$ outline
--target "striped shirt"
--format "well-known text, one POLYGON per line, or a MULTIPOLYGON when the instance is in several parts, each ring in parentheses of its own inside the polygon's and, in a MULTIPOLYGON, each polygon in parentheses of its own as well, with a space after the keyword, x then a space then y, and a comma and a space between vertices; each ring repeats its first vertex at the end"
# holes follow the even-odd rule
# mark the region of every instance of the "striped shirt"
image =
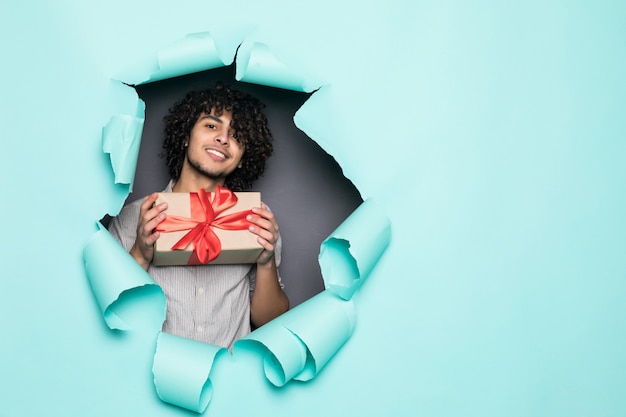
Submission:
MULTIPOLYGON (((256 274, 256 264, 226 265, 176 266, 155 266, 151 264, 148 269, 148 273, 162 287, 167 299, 167 311, 162 330, 168 333, 220 346, 231 348, 234 342, 251 331, 250 318, 250 299, 254 290, 256 274)), ((135 241, 140 208, 142 200, 138 200, 125 206, 117 217, 112 220, 109 227, 111 233, 128 252, 135 241)), ((280 264, 281 242, 280 236, 275 249, 276 265, 280 264)), ((163 191, 171 192, 172 183, 163 191)))

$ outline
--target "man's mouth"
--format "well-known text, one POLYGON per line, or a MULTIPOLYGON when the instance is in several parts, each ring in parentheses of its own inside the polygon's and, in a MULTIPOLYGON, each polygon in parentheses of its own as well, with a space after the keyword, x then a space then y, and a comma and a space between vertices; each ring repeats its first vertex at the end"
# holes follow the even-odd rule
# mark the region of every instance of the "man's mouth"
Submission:
POLYGON ((207 149, 207 152, 212 155, 220 159, 226 159, 227 156, 223 153, 214 149, 207 149))

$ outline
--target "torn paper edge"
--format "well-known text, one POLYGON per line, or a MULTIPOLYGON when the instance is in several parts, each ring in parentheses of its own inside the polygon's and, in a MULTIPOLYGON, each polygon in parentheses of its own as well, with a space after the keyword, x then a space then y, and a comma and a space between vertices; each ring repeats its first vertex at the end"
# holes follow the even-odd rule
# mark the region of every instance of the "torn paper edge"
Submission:
POLYGON ((252 341, 261 345, 265 351, 263 363, 265 376, 274 385, 281 388, 291 380, 307 381, 315 377, 350 338, 355 328, 356 318, 353 302, 341 299, 329 290, 325 290, 235 342, 235 349, 252 341), (313 314, 316 310, 319 314, 313 314))
POLYGON ((177 336, 166 333, 160 332, 157 338, 152 370, 153 376, 153 381, 157 394, 162 401, 199 413, 205 412, 212 397, 213 389, 210 375, 217 357, 228 350, 224 348, 177 336), (182 392, 180 386, 191 386, 191 390, 182 392))
POLYGON ((83 262, 88 282, 107 326, 113 330, 131 330, 125 320, 116 313, 115 306, 130 290, 152 287, 159 288, 161 296, 151 302, 157 303, 157 309, 161 311, 160 317, 154 318, 161 325, 165 319, 166 311, 166 304, 165 295, 153 279, 149 276, 111 235, 102 224, 97 224, 99 230, 90 237, 83 250, 83 262), (121 268, 127 271, 122 278, 114 271, 121 268), (108 270, 108 273, 103 273, 103 270, 108 270))
POLYGON ((330 289, 343 299, 347 300, 351 299, 357 290, 370 273, 391 242, 391 222, 380 206, 371 198, 365 201, 341 224, 322 243, 320 247, 319 262, 326 288, 330 289), (337 271, 337 257, 342 258, 340 263, 356 264, 356 270, 350 269, 347 277, 344 271, 337 271), (342 249, 338 249, 335 241, 346 242, 342 249))

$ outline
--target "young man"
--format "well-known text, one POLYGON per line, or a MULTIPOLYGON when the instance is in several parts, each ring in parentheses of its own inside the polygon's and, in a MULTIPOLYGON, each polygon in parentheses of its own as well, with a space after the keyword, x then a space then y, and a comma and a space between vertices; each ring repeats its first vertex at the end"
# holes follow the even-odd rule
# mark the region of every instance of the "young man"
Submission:
MULTIPOLYGON (((277 272, 280 256, 281 243, 276 220, 272 212, 265 206, 253 208, 253 215, 248 216, 249 228, 264 249, 254 265, 152 266, 155 241, 160 237, 155 227, 166 218, 167 203, 154 206, 158 194, 155 193, 124 207, 118 217, 114 218, 109 227, 110 231, 163 289, 167 297, 167 315, 162 331, 220 346, 231 347, 235 341, 250 332, 251 324, 258 327, 287 311, 289 304, 277 272)), ((262 112, 263 104, 255 98, 218 83, 215 89, 191 92, 173 107, 165 118, 166 136, 163 147, 171 180, 164 192, 196 192, 200 187, 211 193, 218 186, 225 186, 234 191, 246 191, 263 172, 266 160, 272 152, 271 137, 266 118, 262 112)))

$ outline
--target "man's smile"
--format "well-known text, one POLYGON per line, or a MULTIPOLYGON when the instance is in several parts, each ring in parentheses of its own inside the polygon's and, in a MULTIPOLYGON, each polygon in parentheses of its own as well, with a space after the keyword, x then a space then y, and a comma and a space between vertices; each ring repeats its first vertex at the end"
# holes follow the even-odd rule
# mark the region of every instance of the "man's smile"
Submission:
POLYGON ((216 149, 212 148, 210 148, 206 149, 207 154, 208 153, 214 158, 212 159, 223 160, 227 159, 228 155, 216 149))

